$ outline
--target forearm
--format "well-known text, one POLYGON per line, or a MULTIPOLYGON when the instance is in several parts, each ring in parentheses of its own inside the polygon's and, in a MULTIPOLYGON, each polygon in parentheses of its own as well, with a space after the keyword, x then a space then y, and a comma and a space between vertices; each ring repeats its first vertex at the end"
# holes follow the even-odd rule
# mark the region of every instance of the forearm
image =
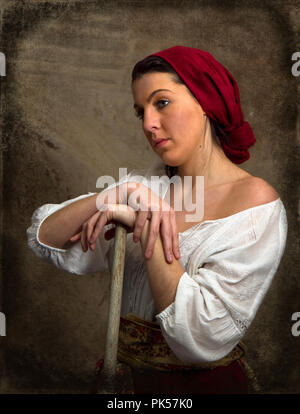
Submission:
POLYGON ((96 200, 98 193, 74 202, 60 209, 47 217, 41 225, 38 236, 40 241, 50 246, 64 249, 66 244, 73 235, 79 232, 83 223, 90 218, 93 214, 97 212, 96 200))
MULTIPOLYGON (((72 203, 58 210, 45 219, 40 228, 38 237, 40 241, 50 246, 60 248, 67 248, 73 245, 69 240, 72 236, 79 232, 83 223, 87 221, 91 216, 101 209, 102 206, 111 202, 110 197, 112 195, 113 202, 117 204, 120 202, 126 203, 126 196, 127 182, 126 184, 122 184, 114 189, 95 194, 72 203)), ((129 194, 133 190, 128 190, 129 194)))
MULTIPOLYGON (((160 234, 159 234, 155 243, 152 257, 149 259, 145 259, 149 283, 158 314, 172 303, 174 302, 179 281, 184 271, 184 269, 178 260, 174 258, 171 264, 166 262, 164 254, 163 246, 160 234)), ((150 227, 148 219, 141 235, 141 243, 143 254, 145 253, 148 237, 149 227, 150 227)))

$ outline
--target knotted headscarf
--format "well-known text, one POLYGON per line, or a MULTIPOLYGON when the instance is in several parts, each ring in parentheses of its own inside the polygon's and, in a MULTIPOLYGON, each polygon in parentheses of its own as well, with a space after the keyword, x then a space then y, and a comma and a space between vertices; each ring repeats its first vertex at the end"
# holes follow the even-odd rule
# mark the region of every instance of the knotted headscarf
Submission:
POLYGON ((177 73, 195 97, 208 117, 215 121, 219 126, 223 132, 223 134, 218 135, 224 152, 231 161, 237 164, 247 161, 250 157, 248 148, 256 142, 251 126, 244 119, 241 106, 238 86, 234 78, 228 70, 221 64, 209 53, 195 48, 180 46, 175 46, 153 54, 149 56, 159 56, 169 63, 177 73))

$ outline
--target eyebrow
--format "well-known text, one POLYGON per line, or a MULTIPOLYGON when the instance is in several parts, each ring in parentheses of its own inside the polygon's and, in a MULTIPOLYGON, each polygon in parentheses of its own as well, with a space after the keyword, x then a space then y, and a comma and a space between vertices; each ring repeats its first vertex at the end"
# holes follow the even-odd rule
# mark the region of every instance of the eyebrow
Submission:
MULTIPOLYGON (((149 103, 152 97, 157 93, 163 91, 168 91, 172 93, 174 93, 171 90, 167 89, 158 89, 154 91, 153 91, 149 96, 147 100, 148 104, 149 103)), ((137 104, 134 104, 133 108, 134 106, 134 109, 141 107, 137 104)))

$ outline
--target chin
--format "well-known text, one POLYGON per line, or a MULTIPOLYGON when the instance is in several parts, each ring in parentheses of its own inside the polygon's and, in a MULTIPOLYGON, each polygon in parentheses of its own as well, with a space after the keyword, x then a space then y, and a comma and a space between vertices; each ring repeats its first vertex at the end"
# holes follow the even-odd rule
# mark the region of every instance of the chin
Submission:
POLYGON ((182 159, 178 157, 175 157, 170 154, 168 154, 167 152, 160 155, 159 156, 164 163, 165 164, 171 167, 176 167, 182 164, 182 159))

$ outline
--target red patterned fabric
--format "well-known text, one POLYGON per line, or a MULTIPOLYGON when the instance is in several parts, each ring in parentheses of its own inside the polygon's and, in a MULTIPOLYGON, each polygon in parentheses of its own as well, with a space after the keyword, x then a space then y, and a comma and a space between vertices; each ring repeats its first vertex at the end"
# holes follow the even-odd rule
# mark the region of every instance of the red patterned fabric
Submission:
POLYGON ((135 394, 247 394, 248 382, 246 374, 240 361, 235 361, 227 366, 222 366, 211 369, 191 371, 168 372, 156 371, 141 371, 134 369, 132 371, 133 380, 134 384, 135 394))
MULTIPOLYGON (((164 339, 158 322, 146 321, 132 314, 120 317, 120 325, 118 351, 118 360, 116 382, 119 393, 153 394, 243 394, 248 392, 248 378, 243 359, 246 351, 245 345, 240 343, 225 357, 218 361, 189 365, 185 364, 176 357, 164 339)), ((97 364, 97 370, 99 374, 98 389, 103 382, 101 375, 104 361, 102 357, 97 364)))

